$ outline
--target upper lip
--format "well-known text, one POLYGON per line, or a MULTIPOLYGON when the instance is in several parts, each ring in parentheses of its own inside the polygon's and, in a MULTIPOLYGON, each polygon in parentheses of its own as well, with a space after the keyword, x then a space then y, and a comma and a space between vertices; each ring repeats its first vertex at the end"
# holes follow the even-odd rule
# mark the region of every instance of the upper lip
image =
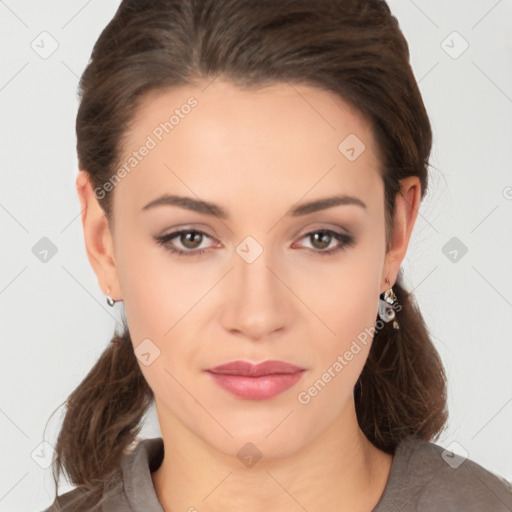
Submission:
POLYGON ((239 375, 255 377, 273 374, 290 374, 299 372, 305 369, 282 361, 274 360, 269 360, 258 364, 254 364, 246 361, 237 360, 211 368, 206 371, 213 373, 220 374, 239 375))

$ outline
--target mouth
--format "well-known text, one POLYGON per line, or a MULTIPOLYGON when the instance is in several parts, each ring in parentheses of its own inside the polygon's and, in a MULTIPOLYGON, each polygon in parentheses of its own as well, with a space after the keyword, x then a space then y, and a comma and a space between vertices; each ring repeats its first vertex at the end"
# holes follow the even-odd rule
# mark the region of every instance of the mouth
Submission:
POLYGON ((245 361, 238 360, 224 364, 206 370, 215 374, 247 376, 250 377, 258 377, 266 375, 281 374, 293 374, 306 369, 281 361, 271 360, 256 364, 245 361))
POLYGON ((206 372, 210 375, 214 382, 226 391, 240 398, 251 400, 261 400, 271 398, 289 389, 301 379, 307 369, 281 361, 270 360, 255 365, 246 361, 235 361, 208 369, 206 372))

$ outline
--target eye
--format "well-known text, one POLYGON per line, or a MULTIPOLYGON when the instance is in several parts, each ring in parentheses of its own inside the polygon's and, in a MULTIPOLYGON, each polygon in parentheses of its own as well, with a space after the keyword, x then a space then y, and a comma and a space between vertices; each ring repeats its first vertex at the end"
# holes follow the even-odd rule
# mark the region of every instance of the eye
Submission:
POLYGON ((207 233, 199 230, 185 229, 187 230, 180 230, 161 237, 156 237, 155 240, 167 250, 178 255, 178 256, 185 255, 189 256, 203 254, 206 249, 201 249, 197 250, 204 237, 211 238, 207 233), (178 249, 170 243, 172 240, 179 237, 180 242, 187 250, 178 249))
MULTIPOLYGON (((206 249, 198 249, 205 237, 212 239, 214 238, 202 231, 193 229, 185 229, 170 233, 161 237, 155 237, 156 242, 161 245, 167 250, 177 255, 196 256, 205 253, 206 249), (171 241, 178 238, 185 250, 177 248, 171 241)), ((318 230, 310 232, 300 238, 313 240, 314 247, 310 250, 321 255, 330 255, 354 245, 355 241, 354 236, 327 229, 318 230), (324 249, 330 246, 333 242, 338 242, 334 246, 327 250, 324 249)))
POLYGON ((328 229, 322 229, 320 230, 310 232, 303 236, 302 239, 309 238, 313 243, 313 251, 321 255, 331 255, 354 245, 355 241, 354 236, 342 233, 341 233, 328 229), (328 250, 322 250, 330 246, 333 241, 338 243, 328 250), (319 247, 321 250, 315 250, 319 247))

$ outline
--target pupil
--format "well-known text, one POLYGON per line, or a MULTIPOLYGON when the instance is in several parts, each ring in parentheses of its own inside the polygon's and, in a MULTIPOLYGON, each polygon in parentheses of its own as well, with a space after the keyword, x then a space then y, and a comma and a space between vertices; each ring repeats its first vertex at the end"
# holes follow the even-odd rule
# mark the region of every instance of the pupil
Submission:
POLYGON ((320 239, 320 244, 321 248, 324 248, 328 246, 330 241, 330 235, 326 233, 319 232, 314 234, 315 239, 316 241, 318 237, 325 237, 327 238, 327 242, 322 242, 320 239))
POLYGON ((196 245, 197 247, 197 242, 194 246, 194 238, 197 234, 198 239, 199 238, 202 236, 198 233, 193 232, 189 232, 185 234, 185 241, 184 245, 190 248, 195 248, 196 245), (191 244, 188 243, 191 242, 191 244))

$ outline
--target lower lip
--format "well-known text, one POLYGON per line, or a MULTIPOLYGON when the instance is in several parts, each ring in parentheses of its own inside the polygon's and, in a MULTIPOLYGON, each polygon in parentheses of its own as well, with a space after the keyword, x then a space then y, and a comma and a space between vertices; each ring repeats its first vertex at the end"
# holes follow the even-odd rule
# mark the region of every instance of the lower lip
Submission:
POLYGON ((272 398, 290 388, 300 380, 304 372, 303 370, 292 374, 277 374, 265 375, 258 377, 250 377, 238 375, 216 374, 208 372, 215 382, 218 385, 227 391, 241 398, 252 400, 260 400, 272 398))

